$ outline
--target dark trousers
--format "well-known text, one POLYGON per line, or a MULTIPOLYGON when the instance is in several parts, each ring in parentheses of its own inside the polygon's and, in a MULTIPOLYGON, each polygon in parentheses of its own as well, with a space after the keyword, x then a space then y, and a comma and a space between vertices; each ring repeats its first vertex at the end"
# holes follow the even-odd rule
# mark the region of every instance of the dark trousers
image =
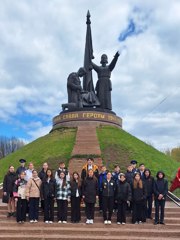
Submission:
POLYGON ((103 210, 103 198, 102 193, 103 192, 99 191, 99 210, 103 210))
POLYGON ((164 212, 165 204, 165 200, 157 200, 159 199, 155 200, 155 222, 160 222, 158 221, 163 222, 164 222, 164 212), (159 211, 161 211, 160 215, 160 219, 159 216, 159 211))
POLYGON ((122 222, 126 223, 126 214, 127 202, 125 201, 120 201, 117 206, 118 207, 117 218, 117 222, 123 223, 122 222))
POLYGON ((107 197, 103 196, 102 198, 103 214, 104 221, 106 220, 110 220, 111 222, 112 212, 113 214, 114 201, 114 197, 107 197))
POLYGON ((80 197, 77 197, 71 196, 71 221, 74 222, 79 222, 81 220, 80 207, 81 200, 80 197))
POLYGON ((67 221, 67 215, 68 201, 66 200, 61 200, 57 199, 57 215, 58 221, 67 221))
POLYGON ((143 221, 143 217, 144 205, 144 201, 140 201, 138 202, 133 202, 133 206, 132 219, 132 223, 139 222, 139 221, 143 221))
POLYGON ((149 195, 146 199, 146 218, 151 218, 152 212, 152 194, 150 197, 149 195))
POLYGON ((46 200, 45 198, 43 202, 44 206, 44 221, 54 221, 54 198, 50 197, 49 196, 46 200))
POLYGON ((26 221, 26 215, 27 205, 27 201, 26 199, 22 199, 19 197, 17 202, 16 217, 17 222, 22 221, 26 221))
POLYGON ((87 219, 94 219, 94 215, 95 203, 87 203, 86 201, 85 206, 85 211, 87 219))
POLYGON ((39 212, 39 198, 31 197, 29 199, 29 219, 32 220, 38 220, 39 212))

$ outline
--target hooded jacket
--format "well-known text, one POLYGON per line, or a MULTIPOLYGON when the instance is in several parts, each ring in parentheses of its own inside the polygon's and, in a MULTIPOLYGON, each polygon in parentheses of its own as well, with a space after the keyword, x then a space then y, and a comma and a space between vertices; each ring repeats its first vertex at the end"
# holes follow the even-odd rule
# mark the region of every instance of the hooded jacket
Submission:
POLYGON ((162 200, 165 200, 166 198, 166 196, 168 192, 168 182, 165 178, 165 175, 163 171, 158 171, 157 175, 156 176, 157 179, 154 182, 154 187, 153 187, 155 199, 156 201, 158 198, 159 194, 162 194, 163 196, 162 200), (162 173, 163 177, 164 178, 159 178, 159 173, 162 173))

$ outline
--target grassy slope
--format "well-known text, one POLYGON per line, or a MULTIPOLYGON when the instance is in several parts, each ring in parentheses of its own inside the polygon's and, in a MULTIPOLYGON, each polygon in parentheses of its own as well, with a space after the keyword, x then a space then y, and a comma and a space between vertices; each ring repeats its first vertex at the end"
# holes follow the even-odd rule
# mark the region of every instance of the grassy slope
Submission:
MULTIPOLYGON (((169 179, 173 179, 176 173, 179 163, 148 145, 133 136, 122 130, 115 127, 105 127, 101 127, 97 129, 100 145, 102 152, 102 156, 108 168, 112 170, 114 164, 119 164, 124 172, 130 160, 135 159, 140 163, 143 162, 148 167, 152 170, 153 175, 160 169, 164 170, 168 178, 169 179)), ((18 160, 21 158, 25 158, 28 162, 32 161, 37 169, 39 170, 43 162, 47 161, 52 169, 56 169, 60 160, 64 160, 67 164, 70 158, 73 147, 75 141, 76 129, 60 129, 55 131, 28 144, 19 150, 14 153, 9 155, 5 158, 0 160, 0 182, 2 182, 4 175, 7 171, 9 165, 13 165, 16 168, 19 164, 18 160)))
POLYGON ((102 156, 104 160, 104 164, 106 164, 109 169, 113 169, 113 165, 120 164, 122 170, 125 171, 126 167, 132 159, 136 159, 140 163, 144 163, 146 167, 150 168, 152 170, 152 174, 155 175, 158 170, 164 170, 166 175, 169 180, 173 179, 179 166, 179 163, 162 153, 157 150, 151 146, 146 144, 140 140, 124 131, 115 127, 105 126, 107 127, 102 127, 97 129, 98 136, 102 153, 102 156))
POLYGON ((60 160, 62 160, 66 162, 70 159, 71 153, 74 145, 76 132, 76 129, 62 129, 58 131, 55 131, 40 138, 28 144, 16 152, 9 155, 5 158, 0 160, 0 182, 2 182, 4 175, 7 171, 9 165, 13 165, 16 169, 19 164, 18 160, 21 158, 25 158, 28 162, 33 162, 35 167, 39 170, 42 165, 43 162, 47 161, 52 169, 56 169, 60 160))

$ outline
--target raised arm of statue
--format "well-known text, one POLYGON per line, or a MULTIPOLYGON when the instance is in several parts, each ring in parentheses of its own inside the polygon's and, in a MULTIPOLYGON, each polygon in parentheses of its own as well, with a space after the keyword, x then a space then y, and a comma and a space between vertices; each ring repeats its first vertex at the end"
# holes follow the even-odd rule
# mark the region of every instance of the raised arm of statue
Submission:
POLYGON ((117 51, 113 59, 109 65, 109 69, 111 72, 114 68, 117 62, 118 58, 120 55, 118 51, 117 51))
POLYGON ((93 69, 97 72, 99 71, 99 66, 98 66, 92 62, 91 61, 91 65, 93 69))

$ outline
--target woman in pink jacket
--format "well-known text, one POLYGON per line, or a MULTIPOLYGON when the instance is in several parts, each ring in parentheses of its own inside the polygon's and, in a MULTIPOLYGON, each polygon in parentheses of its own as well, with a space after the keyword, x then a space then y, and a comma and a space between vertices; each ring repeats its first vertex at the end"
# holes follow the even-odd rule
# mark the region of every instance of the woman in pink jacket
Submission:
POLYGON ((29 215, 30 223, 34 223, 38 222, 39 203, 40 193, 40 189, 42 181, 41 180, 38 176, 38 174, 36 170, 33 170, 32 173, 32 178, 30 178, 26 186, 26 195, 27 199, 29 202, 29 215))

